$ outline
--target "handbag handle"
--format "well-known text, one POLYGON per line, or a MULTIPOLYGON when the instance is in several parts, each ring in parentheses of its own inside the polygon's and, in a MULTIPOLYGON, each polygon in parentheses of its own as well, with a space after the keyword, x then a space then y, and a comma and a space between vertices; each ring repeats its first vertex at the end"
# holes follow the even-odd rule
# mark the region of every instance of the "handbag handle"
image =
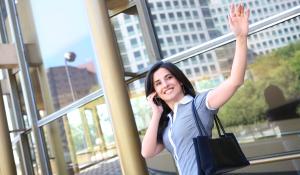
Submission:
POLYGON ((197 111, 195 105, 195 99, 193 99, 192 104, 192 110, 194 115, 193 115, 197 128, 199 132, 200 136, 205 136, 205 135, 207 136, 208 135, 204 126, 203 127, 203 123, 202 123, 197 111))
MULTIPOLYGON (((200 136, 206 136, 204 135, 208 136, 207 132, 200 118, 196 109, 195 103, 195 99, 193 99, 192 104, 192 110, 194 115, 193 115, 197 128, 199 132, 200 136)), ((226 136, 228 134, 225 131, 225 130, 220 120, 216 114, 214 116, 214 121, 216 125, 216 127, 220 138, 222 135, 222 134, 226 136), (221 130, 222 132, 221 134, 221 130)))
POLYGON ((223 135, 225 135, 226 137, 227 133, 226 134, 225 130, 217 114, 215 114, 214 117, 214 121, 215 121, 219 136, 221 136, 220 127, 223 133, 223 135))

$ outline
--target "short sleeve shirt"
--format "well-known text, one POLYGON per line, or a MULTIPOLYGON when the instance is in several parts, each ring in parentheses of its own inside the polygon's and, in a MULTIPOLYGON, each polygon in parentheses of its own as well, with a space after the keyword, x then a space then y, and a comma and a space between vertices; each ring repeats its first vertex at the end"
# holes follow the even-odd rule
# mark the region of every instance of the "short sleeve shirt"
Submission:
MULTIPOLYGON (((180 175, 197 175, 198 173, 197 165, 193 143, 192 139, 199 135, 193 116, 192 108, 192 104, 193 96, 186 95, 180 102, 176 104, 174 108, 173 115, 169 114, 170 119, 166 128, 163 133, 163 142, 165 147, 173 156, 178 170, 180 175)), ((207 102, 206 97, 210 91, 205 91, 207 92, 200 93, 195 96, 195 103, 197 111, 202 122, 208 134, 211 136, 212 132, 213 124, 213 116, 217 113, 218 109, 210 109, 207 102)))

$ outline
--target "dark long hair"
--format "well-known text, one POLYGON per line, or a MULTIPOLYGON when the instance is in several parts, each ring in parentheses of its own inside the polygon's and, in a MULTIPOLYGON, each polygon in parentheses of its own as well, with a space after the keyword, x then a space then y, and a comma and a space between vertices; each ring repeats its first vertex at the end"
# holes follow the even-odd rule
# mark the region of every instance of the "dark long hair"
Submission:
MULTIPOLYGON (((145 83, 145 89, 146 97, 150 95, 151 93, 155 91, 153 83, 153 74, 160 68, 164 68, 168 70, 181 84, 182 82, 182 87, 184 88, 183 92, 185 93, 184 95, 188 94, 194 97, 195 97, 195 91, 191 83, 185 75, 175 64, 168 62, 164 62, 160 61, 153 65, 148 72, 146 76, 145 83)), ((163 112, 159 122, 157 140, 160 143, 162 143, 162 134, 168 123, 169 119, 167 115, 172 111, 166 103, 162 100, 162 102, 163 112)))

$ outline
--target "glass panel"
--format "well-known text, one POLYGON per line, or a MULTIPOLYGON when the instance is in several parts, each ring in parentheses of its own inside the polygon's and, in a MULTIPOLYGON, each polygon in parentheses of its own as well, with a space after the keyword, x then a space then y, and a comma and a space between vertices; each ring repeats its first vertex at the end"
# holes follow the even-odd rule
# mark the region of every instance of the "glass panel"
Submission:
POLYGON ((43 127, 43 131, 45 132, 46 139, 46 143, 48 150, 49 157, 51 158, 51 167, 54 174, 59 174, 59 171, 64 171, 69 174, 86 172, 90 171, 87 168, 101 161, 109 159, 117 155, 110 118, 102 97, 77 109, 71 111, 61 119, 59 119, 43 127))
MULTIPOLYGON (((148 0, 149 6, 157 35, 164 58, 170 56, 181 51, 205 42, 206 41, 213 39, 223 34, 230 32, 227 20, 229 5, 234 2, 227 0, 221 1, 216 1, 202 0, 198 1, 194 0, 189 1, 181 0, 167 1, 164 3, 154 0, 148 0), (183 37, 185 38, 182 43, 174 39, 177 37, 183 37), (175 42, 174 43, 167 39, 172 37, 175 42)), ((254 0, 248 2, 247 6, 251 9, 250 23, 253 23, 284 11, 300 4, 300 2, 295 0, 278 1, 276 0, 254 0)), ((236 4, 241 2, 239 0, 235 0, 236 4)))
MULTIPOLYGON (((116 35, 117 41, 122 59, 125 72, 137 72, 147 67, 150 63, 148 56, 146 47, 142 33, 138 15, 136 7, 135 6, 119 14, 111 19, 114 29, 116 35)), ((136 86, 140 86, 137 82, 136 86)))
POLYGON ((99 88, 95 56, 92 46, 88 25, 85 6, 82 1, 78 1, 74 2, 69 0, 59 1, 42 1, 32 0, 34 1, 25 0, 17 2, 17 9, 19 16, 24 43, 28 51, 28 57, 31 63, 31 75, 34 83, 36 100, 39 110, 47 110, 45 114, 48 114, 67 105, 76 100, 85 96, 99 88), (69 7, 72 3, 72 8, 69 7))

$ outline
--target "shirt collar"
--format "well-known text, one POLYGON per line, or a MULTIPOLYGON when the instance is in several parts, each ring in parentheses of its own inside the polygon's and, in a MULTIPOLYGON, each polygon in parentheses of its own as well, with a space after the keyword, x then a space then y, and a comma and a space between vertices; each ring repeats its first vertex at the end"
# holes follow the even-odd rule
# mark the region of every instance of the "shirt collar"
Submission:
POLYGON ((186 104, 193 100, 193 97, 190 95, 186 95, 177 103, 180 104, 186 104))
POLYGON ((193 99, 194 98, 190 95, 185 95, 179 102, 175 103, 175 105, 174 110, 175 108, 174 112, 171 112, 168 114, 168 116, 170 119, 173 115, 175 111, 175 114, 177 112, 177 108, 179 104, 186 104, 192 101, 193 99))

